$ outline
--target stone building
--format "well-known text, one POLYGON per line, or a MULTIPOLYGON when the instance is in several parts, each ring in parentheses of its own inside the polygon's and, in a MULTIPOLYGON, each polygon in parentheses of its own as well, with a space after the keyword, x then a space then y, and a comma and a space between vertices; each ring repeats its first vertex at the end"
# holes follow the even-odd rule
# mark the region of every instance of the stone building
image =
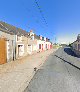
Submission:
POLYGON ((10 61, 15 60, 15 47, 14 49, 15 45, 15 35, 13 33, 9 32, 5 29, 1 28, 1 24, 0 26, 0 64, 2 64, 10 61))
POLYGON ((72 43, 72 47, 73 51, 77 54, 76 55, 80 56, 80 33, 79 35, 78 33, 77 40, 72 43))
POLYGON ((12 61, 21 57, 23 57, 29 54, 31 54, 42 51, 47 50, 51 48, 51 43, 49 39, 41 36, 36 35, 33 31, 32 29, 30 32, 26 32, 25 30, 18 28, 14 26, 1 21, 0 22, 0 64, 5 63, 11 61, 12 61))

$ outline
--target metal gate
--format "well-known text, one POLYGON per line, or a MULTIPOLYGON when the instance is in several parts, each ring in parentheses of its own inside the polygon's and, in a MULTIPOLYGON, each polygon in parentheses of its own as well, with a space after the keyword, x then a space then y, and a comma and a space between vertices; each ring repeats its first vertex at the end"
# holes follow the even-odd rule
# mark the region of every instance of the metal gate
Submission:
POLYGON ((6 39, 4 38, 0 38, 0 64, 3 64, 7 62, 6 57, 7 57, 6 54, 6 39))

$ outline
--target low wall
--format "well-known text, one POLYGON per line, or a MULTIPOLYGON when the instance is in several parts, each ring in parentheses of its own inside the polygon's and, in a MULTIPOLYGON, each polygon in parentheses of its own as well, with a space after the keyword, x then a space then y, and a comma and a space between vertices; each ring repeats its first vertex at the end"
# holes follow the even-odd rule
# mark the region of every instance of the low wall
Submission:
POLYGON ((71 48, 74 53, 78 56, 80 57, 80 51, 76 50, 72 48, 71 48))

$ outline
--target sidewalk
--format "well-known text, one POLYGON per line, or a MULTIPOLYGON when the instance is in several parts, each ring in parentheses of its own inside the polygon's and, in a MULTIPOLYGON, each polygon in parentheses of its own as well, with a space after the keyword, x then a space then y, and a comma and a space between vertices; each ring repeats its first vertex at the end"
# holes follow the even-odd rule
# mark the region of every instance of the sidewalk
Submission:
POLYGON ((34 75, 35 73, 34 69, 35 67, 40 68, 40 67, 44 62, 50 54, 57 50, 58 49, 53 49, 39 53, 37 53, 33 55, 24 57, 24 58, 14 61, 7 63, 3 65, 0 65, 0 92, 22 92, 28 85, 30 81, 34 75))

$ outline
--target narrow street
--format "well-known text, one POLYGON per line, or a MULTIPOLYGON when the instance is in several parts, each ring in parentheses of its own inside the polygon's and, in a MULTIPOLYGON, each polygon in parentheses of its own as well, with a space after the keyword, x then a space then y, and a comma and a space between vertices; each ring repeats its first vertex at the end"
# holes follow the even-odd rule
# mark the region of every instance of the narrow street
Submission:
POLYGON ((26 88, 24 92, 80 92, 80 70, 79 70, 80 68, 71 63, 71 62, 75 61, 74 62, 80 61, 80 58, 76 57, 76 56, 71 50, 69 47, 64 47, 66 48, 59 48, 55 53, 51 54, 44 64, 36 73, 34 77, 27 88, 26 88))

